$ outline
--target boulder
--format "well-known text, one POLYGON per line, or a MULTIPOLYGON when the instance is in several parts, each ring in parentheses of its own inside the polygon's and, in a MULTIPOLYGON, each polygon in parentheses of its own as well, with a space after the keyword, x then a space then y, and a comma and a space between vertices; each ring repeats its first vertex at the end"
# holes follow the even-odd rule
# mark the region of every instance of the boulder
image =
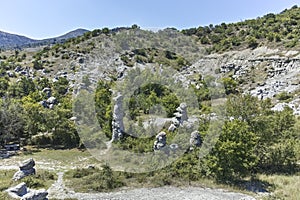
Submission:
POLYGON ((202 142, 202 141, 199 131, 194 131, 191 133, 190 140, 190 149, 193 149, 193 147, 197 147, 201 146, 202 142))
POLYGON ((29 159, 24 161, 19 164, 19 169, 20 167, 19 171, 17 171, 14 175, 12 179, 16 181, 21 179, 27 176, 35 174, 35 169, 33 168, 35 165, 35 161, 31 158, 29 159))
POLYGON ((45 101, 49 104, 55 104, 57 100, 55 97, 51 96, 52 97, 50 97, 45 101))
POLYGON ((46 200, 47 198, 48 193, 45 189, 42 189, 38 190, 29 190, 29 192, 23 196, 22 196, 21 200, 46 200))
POLYGON ((16 198, 20 197, 26 194, 27 192, 27 190, 26 183, 23 182, 15 186, 11 187, 6 190, 11 197, 16 198))
POLYGON ((35 190, 27 188, 26 183, 23 182, 19 184, 18 185, 7 189, 6 192, 8 192, 9 196, 13 198, 13 199, 30 200, 47 200, 47 197, 48 193, 45 189, 35 190))
POLYGON ((32 168, 28 170, 23 170, 17 171, 14 175, 12 179, 16 181, 21 179, 27 176, 35 174, 35 170, 36 169, 32 168))
POLYGON ((168 129, 168 131, 173 132, 175 131, 177 127, 173 124, 171 124, 168 129))
POLYGON ((20 170, 28 170, 34 167, 35 165, 35 161, 31 158, 26 160, 22 162, 21 162, 19 166, 20 170))

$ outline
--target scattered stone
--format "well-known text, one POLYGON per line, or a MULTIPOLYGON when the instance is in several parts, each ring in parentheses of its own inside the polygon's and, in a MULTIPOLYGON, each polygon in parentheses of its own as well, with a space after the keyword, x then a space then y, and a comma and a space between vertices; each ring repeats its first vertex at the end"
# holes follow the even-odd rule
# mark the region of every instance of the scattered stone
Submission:
POLYGON ((49 99, 51 96, 51 92, 52 94, 51 88, 45 87, 47 88, 45 88, 41 91, 46 94, 49 99))
POLYGON ((58 101, 57 100, 55 97, 52 96, 50 97, 45 101, 49 104, 54 104, 58 101))

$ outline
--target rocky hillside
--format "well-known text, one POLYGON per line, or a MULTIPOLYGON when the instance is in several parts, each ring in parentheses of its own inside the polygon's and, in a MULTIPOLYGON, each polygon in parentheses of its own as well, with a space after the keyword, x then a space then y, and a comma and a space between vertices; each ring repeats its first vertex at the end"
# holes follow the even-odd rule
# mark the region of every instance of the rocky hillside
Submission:
POLYGON ((27 37, 14 34, 12 34, 0 31, 0 49, 23 48, 26 47, 30 47, 43 45, 59 43, 66 41, 68 39, 80 36, 87 32, 88 32, 88 30, 82 29, 77 29, 60 36, 53 38, 46 39, 40 40, 35 40, 27 37))

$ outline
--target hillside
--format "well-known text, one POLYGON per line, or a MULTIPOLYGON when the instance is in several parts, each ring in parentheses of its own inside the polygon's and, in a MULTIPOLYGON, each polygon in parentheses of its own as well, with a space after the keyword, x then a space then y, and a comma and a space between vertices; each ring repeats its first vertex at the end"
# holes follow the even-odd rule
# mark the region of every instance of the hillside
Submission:
POLYGON ((287 9, 278 14, 269 13, 262 17, 259 17, 255 19, 246 20, 241 22, 227 24, 223 23, 218 25, 212 25, 201 27, 182 30, 183 34, 196 36, 203 45, 206 46, 208 52, 222 52, 230 50, 236 50, 249 48, 253 49, 260 46, 267 46, 273 48, 283 48, 290 49, 299 48, 299 37, 300 19, 299 15, 300 9, 296 4, 291 9, 287 9))
MULTIPOLYGON (((54 169, 59 172, 60 182, 65 171, 66 185, 76 192, 105 192, 123 187, 153 187, 169 185, 181 186, 202 185, 205 181, 229 185, 244 191, 257 192, 268 192, 270 199, 298 199, 298 184, 294 184, 299 179, 300 143, 299 136, 300 120, 300 51, 299 40, 300 8, 295 6, 278 14, 270 14, 251 20, 241 22, 180 30, 169 28, 155 32, 140 29, 137 25, 109 30, 108 28, 98 29, 88 32, 81 30, 62 36, 56 40, 67 40, 61 43, 46 45, 36 48, 25 48, 21 50, 8 50, 0 52, 0 121, 0 146, 4 147, 6 143, 17 143, 33 151, 21 153, 21 158, 35 155, 42 165, 53 162, 60 166, 54 169), (82 152, 74 153, 74 148, 79 148, 82 152), (65 156, 57 156, 56 151, 65 156), (95 160, 88 156, 90 152, 95 160)), ((35 177, 37 182, 48 177, 35 177)), ((55 42, 50 39, 46 43, 55 42)))
POLYGON ((18 48, 31 47, 45 45, 60 43, 65 41, 68 39, 80 36, 87 32, 88 32, 88 30, 82 29, 77 29, 60 36, 56 37, 47 39, 39 40, 32 39, 27 37, 14 34, 12 34, 0 31, 0 49, 9 49, 18 48))

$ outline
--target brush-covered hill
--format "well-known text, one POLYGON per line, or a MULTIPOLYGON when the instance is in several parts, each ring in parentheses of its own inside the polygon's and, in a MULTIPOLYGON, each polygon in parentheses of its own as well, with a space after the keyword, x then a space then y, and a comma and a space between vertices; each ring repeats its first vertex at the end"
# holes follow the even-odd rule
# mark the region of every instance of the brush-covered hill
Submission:
POLYGON ((240 22, 226 24, 225 22, 218 25, 200 26, 197 28, 193 28, 182 30, 182 33, 188 35, 197 37, 204 46, 206 46, 208 52, 222 52, 230 50, 237 50, 249 48, 253 49, 260 46, 267 46, 273 48, 299 48, 300 22, 300 8, 296 5, 289 9, 287 9, 278 14, 270 13, 255 19, 251 19, 240 22))
MULTIPOLYGON (((173 91, 190 89, 197 101, 189 117, 200 121, 199 126, 194 134, 204 142, 208 141, 213 131, 218 132, 220 136, 210 153, 199 161, 200 149, 194 146, 188 150, 180 145, 189 145, 191 133, 180 135, 188 138, 188 143, 177 140, 174 144, 169 140, 176 138, 177 132, 170 129, 171 125, 160 118, 166 138, 165 144, 168 153, 176 152, 177 146, 187 152, 167 167, 145 174, 139 182, 149 182, 158 181, 158 186, 182 182, 187 183, 196 182, 205 177, 232 184, 245 182, 245 178, 256 177, 261 173, 297 173, 300 158, 299 121, 295 116, 300 114, 300 47, 299 41, 300 9, 295 6, 278 14, 268 14, 262 17, 241 22, 180 30, 169 28, 155 32, 141 29, 137 26, 110 29, 106 28, 86 32, 80 36, 71 38, 61 43, 44 45, 38 48, 29 48, 1 51, 0 58, 0 145, 15 141, 21 142, 21 145, 29 145, 44 148, 60 148, 89 147, 99 150, 98 155, 111 149, 121 149, 128 152, 152 154, 157 143, 156 132, 149 137, 140 138, 128 135, 116 142, 108 143, 112 140, 113 118, 112 102, 116 84, 133 96, 127 99, 129 112, 125 117, 132 116, 131 126, 139 133, 144 134, 146 129, 144 125, 150 121, 148 114, 159 108, 156 104, 165 105, 167 121, 175 113, 175 117, 180 115, 180 102, 173 91), (93 121, 93 116, 84 116, 90 109, 82 109, 78 116, 74 112, 91 99, 94 100, 97 121, 102 129, 97 128, 90 130, 86 127, 80 134, 78 125, 93 121), (135 90, 135 84, 149 79, 165 83, 159 74, 170 75, 171 79, 167 86, 149 82, 135 90), (209 124, 222 115, 224 106, 224 124, 217 130, 209 124), (82 99, 76 97, 81 91, 86 92, 82 99), (94 91, 96 96, 89 96, 94 91)), ((142 163, 139 157, 122 156, 121 151, 107 157, 129 166, 112 164, 114 169, 128 169, 142 163)), ((71 179, 80 185, 102 191, 102 186, 89 185, 94 179, 98 169, 90 168, 78 180, 75 174, 71 179)), ((298 195, 289 191, 289 194, 275 194, 274 199, 280 199, 285 195, 292 197, 298 195)), ((124 180, 133 176, 126 174, 114 187, 127 184, 124 180)), ((159 160, 151 159, 151 166, 159 166, 159 160)))

